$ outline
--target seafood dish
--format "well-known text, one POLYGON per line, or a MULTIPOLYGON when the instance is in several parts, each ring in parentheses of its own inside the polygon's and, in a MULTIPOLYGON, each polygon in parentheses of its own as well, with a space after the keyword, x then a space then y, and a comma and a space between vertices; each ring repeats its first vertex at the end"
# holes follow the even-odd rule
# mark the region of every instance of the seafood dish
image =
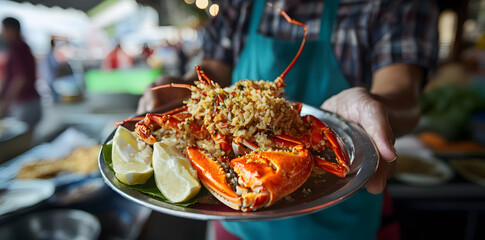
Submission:
POLYGON ((319 119, 311 115, 300 116, 302 104, 290 102, 284 98, 285 76, 292 67, 303 49, 307 33, 307 26, 290 18, 280 8, 280 12, 290 23, 302 26, 306 31, 299 51, 286 70, 274 81, 265 81, 243 80, 230 87, 223 88, 217 83, 211 80, 200 67, 196 66, 198 78, 194 85, 180 84, 169 84, 153 88, 153 90, 176 87, 190 89, 191 95, 183 107, 161 114, 149 113, 144 116, 123 120, 120 124, 136 121, 135 130, 138 139, 149 145, 159 142, 169 143, 189 159, 200 181, 214 197, 229 207, 243 211, 254 211, 273 205, 302 186, 312 173, 325 174, 329 173, 344 178, 349 171, 350 157, 342 139, 329 127, 319 119))

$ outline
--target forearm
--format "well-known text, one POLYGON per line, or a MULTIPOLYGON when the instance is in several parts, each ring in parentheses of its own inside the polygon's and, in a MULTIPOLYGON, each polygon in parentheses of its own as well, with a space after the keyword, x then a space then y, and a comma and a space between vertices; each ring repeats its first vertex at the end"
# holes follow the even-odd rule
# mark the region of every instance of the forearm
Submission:
POLYGON ((381 103, 387 112, 388 116, 388 120, 395 137, 401 136, 409 132, 417 125, 420 116, 419 101, 420 86, 423 79, 423 68, 414 65, 402 64, 392 64, 376 71, 374 74, 373 83, 370 91, 374 98, 381 103))
POLYGON ((380 159, 385 161, 379 161, 379 166, 376 173, 366 186, 367 190, 372 193, 379 193, 383 191, 387 180, 392 174, 397 154, 393 146, 395 137, 405 134, 414 128, 419 118, 419 112, 418 101, 419 91, 423 76, 423 71, 420 67, 404 64, 393 64, 382 68, 374 73, 372 86, 370 92, 367 88, 356 87, 345 90, 327 100, 322 104, 322 108, 336 113, 362 126, 369 136, 374 142, 379 153, 380 159))
MULTIPOLYGON (((182 106, 182 100, 190 97, 190 93, 187 89, 173 88, 171 89, 160 89, 156 91, 146 91, 140 100, 138 105, 137 112, 139 115, 147 112, 163 112, 182 106)), ((204 59, 199 65, 208 76, 209 78, 218 83, 223 87, 230 85, 232 70, 232 68, 228 65, 216 60, 204 59)), ((148 87, 151 87, 173 83, 193 84, 198 78, 195 69, 193 69, 186 74, 181 78, 176 77, 164 76, 158 79, 148 87)))

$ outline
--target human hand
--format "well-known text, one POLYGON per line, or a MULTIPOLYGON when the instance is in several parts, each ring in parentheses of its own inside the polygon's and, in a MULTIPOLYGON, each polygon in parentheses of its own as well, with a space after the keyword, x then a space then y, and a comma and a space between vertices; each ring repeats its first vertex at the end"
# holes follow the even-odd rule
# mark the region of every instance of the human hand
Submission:
POLYGON ((148 90, 148 88, 173 83, 188 83, 181 78, 166 76, 162 76, 149 85, 140 99, 138 103, 137 114, 143 114, 147 112, 165 112, 169 110, 183 105, 182 100, 190 96, 190 92, 186 89, 172 88, 168 88, 156 90, 148 90))
POLYGON ((396 151, 393 146, 395 141, 388 119, 387 112, 383 104, 378 101, 367 89, 360 87, 355 87, 343 91, 325 101, 320 108, 336 113, 345 118, 362 126, 369 135, 376 145, 379 153, 380 159, 377 171, 373 177, 366 186, 367 191, 374 194, 380 193, 384 190, 387 180, 391 177, 394 172, 397 155, 396 151))

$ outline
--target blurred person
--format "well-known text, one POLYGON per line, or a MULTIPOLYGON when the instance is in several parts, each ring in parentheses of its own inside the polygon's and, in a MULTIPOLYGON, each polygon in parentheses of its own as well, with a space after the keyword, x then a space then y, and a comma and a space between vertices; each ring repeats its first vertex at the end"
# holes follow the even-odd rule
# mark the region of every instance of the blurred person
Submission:
POLYGON ((147 43, 144 43, 142 47, 142 53, 141 51, 142 58, 145 62, 154 52, 154 49, 150 48, 147 43))
POLYGON ((50 43, 50 47, 49 51, 46 55, 42 63, 42 70, 41 68, 42 77, 49 87, 51 91, 54 101, 57 101, 59 97, 59 94, 55 91, 54 86, 54 82, 57 76, 58 69, 60 64, 55 55, 56 47, 56 43, 54 38, 52 36, 50 43))
POLYGON ((121 47, 120 43, 117 43, 115 47, 106 57, 103 63, 103 69, 107 70, 118 69, 125 69, 129 68, 133 66, 134 59, 125 52, 123 50, 121 47))
MULTIPOLYGON (((224 87, 243 79, 272 80, 284 71, 299 49, 303 33, 299 26, 290 25, 276 10, 265 6, 265 2, 271 2, 283 8, 293 18, 308 25, 308 36, 307 43, 300 57, 285 79, 287 98, 337 113, 341 116, 362 126, 376 145, 380 159, 377 172, 362 190, 336 205, 309 215, 272 221, 236 222, 222 222, 223 228, 218 224, 216 235, 222 239, 232 239, 236 236, 242 239, 376 239, 380 228, 383 237, 387 231, 396 238, 396 225, 381 225, 381 213, 390 213, 383 210, 384 192, 387 180, 393 173, 397 154, 393 146, 395 138, 411 131, 418 122, 420 115, 418 103, 420 89, 428 75, 434 68, 437 57, 437 27, 438 11, 434 1, 396 0, 366 1, 344 0, 327 0, 323 1, 309 0, 249 1, 228 0, 220 2, 221 11, 207 26, 203 44, 204 58, 200 65, 207 75, 224 87)), ((139 103, 138 113, 151 112, 163 112, 175 106, 180 99, 188 97, 190 93, 183 89, 146 91, 139 103)), ((157 80, 152 86, 174 82, 190 84, 197 78, 194 70, 180 78, 166 76, 157 80)))
POLYGON ((179 54, 174 44, 170 43, 168 40, 164 39, 162 43, 155 51, 152 55, 147 61, 150 67, 156 69, 160 69, 166 74, 174 76, 179 76, 185 72, 179 72, 180 68, 179 67, 180 60, 179 58, 179 54))
POLYGON ((155 51, 154 48, 150 47, 147 43, 143 43, 143 44, 140 49, 141 50, 139 55, 137 56, 136 57, 134 61, 134 67, 139 68, 144 68, 151 67, 149 61, 151 61, 150 59, 153 55, 155 51))
MULTIPOLYGON (((6 45, 1 37, 0 38, 0 81, 3 78, 4 74, 4 70, 7 58, 6 45)), ((1 86, 1 81, 0 83, 0 88, 1 86)))
POLYGON ((16 118, 29 124, 31 129, 37 124, 41 117, 41 110, 40 97, 35 87, 36 73, 36 66, 34 58, 29 47, 22 38, 21 33, 21 26, 18 20, 12 17, 8 17, 2 20, 2 28, 1 35, 7 44, 9 50, 0 92, 0 117, 10 116, 16 118))

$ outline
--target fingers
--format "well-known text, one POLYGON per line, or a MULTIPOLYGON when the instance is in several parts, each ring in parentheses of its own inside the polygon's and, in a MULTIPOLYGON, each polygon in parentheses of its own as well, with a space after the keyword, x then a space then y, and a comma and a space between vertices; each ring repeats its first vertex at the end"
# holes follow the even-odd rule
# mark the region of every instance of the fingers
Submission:
POLYGON ((378 194, 382 192, 385 188, 387 180, 392 176, 395 170, 396 162, 394 162, 380 161, 379 164, 378 168, 375 174, 371 180, 365 186, 368 192, 374 194, 378 194))
POLYGON ((144 96, 142 96, 139 100, 137 105, 136 114, 139 115, 144 113, 145 111, 143 110, 145 110, 144 106, 145 102, 144 104, 145 99, 144 101, 144 96))
POLYGON ((186 89, 172 88, 168 88, 156 90, 148 90, 148 89, 156 86, 163 85, 171 83, 186 83, 185 81, 179 78, 171 77, 160 77, 155 81, 148 86, 143 95, 140 99, 138 103, 137 110, 137 114, 141 114, 149 112, 163 112, 171 109, 181 105, 183 100, 184 99, 190 96, 190 92, 186 89))
POLYGON ((136 113, 139 114, 143 114, 149 112, 155 112, 160 106, 164 105, 164 95, 163 91, 153 91, 146 89, 144 92, 143 96, 139 99, 136 113))
POLYGON ((357 123, 364 128, 376 145, 382 159, 386 161, 393 161, 398 157, 393 146, 394 142, 394 138, 388 119, 386 110, 383 104, 373 98, 367 89, 358 87, 343 91, 324 102, 321 107, 323 109, 334 112, 344 117, 350 121, 357 123))
MULTIPOLYGON (((153 91, 146 89, 144 92, 143 96, 139 99, 136 113, 139 114, 143 114, 149 112, 153 112, 155 111, 157 106, 161 104, 158 101, 159 95, 164 94, 159 92, 153 91)), ((158 85, 150 86, 154 83, 150 84, 147 88, 156 86, 158 85)))
POLYGON ((393 146, 394 144, 394 136, 388 120, 387 112, 383 104, 375 99, 366 88, 351 88, 336 95, 324 102, 321 107, 326 110, 334 112, 360 125, 368 134, 375 144, 380 156, 379 166, 376 173, 366 186, 367 190, 371 193, 376 194, 380 193, 384 190, 387 180, 392 174, 394 170, 395 162, 393 162, 397 157, 396 151, 393 146))
POLYGON ((144 95, 139 99, 136 112, 137 115, 143 114, 149 112, 148 108, 147 104, 148 105, 145 95, 144 95))

